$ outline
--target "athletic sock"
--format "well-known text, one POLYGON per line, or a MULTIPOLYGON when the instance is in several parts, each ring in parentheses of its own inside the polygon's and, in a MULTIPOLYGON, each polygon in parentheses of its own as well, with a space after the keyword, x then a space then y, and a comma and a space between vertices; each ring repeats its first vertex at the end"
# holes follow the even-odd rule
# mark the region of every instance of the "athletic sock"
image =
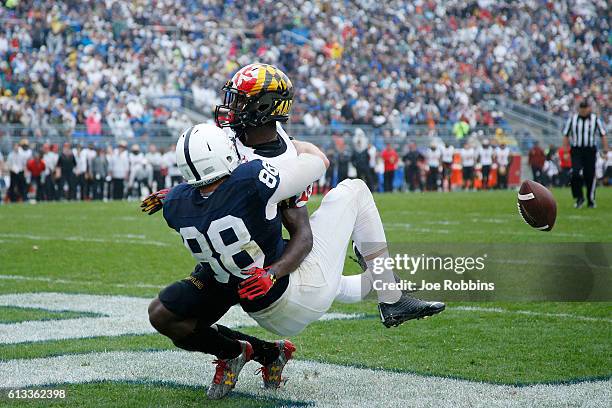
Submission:
POLYGON ((220 333, 216 328, 204 325, 199 320, 192 333, 185 337, 179 340, 173 340, 173 343, 179 348, 190 351, 197 351, 214 355, 220 359, 231 359, 240 355, 242 348, 238 340, 220 333))
POLYGON ((394 303, 398 301, 403 293, 398 289, 390 289, 387 285, 396 283, 394 272, 392 268, 389 268, 385 265, 386 261, 389 257, 389 253, 386 249, 379 255, 372 259, 366 261, 366 265, 368 266, 368 270, 372 270, 373 286, 375 283, 377 288, 385 287, 376 291, 379 303, 394 303))
POLYGON ((253 348, 254 353, 252 359, 265 366, 271 363, 279 357, 280 351, 276 343, 268 342, 246 334, 233 330, 221 325, 217 324, 215 325, 218 331, 218 332, 226 337, 238 340, 248 341, 253 348))
POLYGON ((342 276, 338 288, 335 300, 341 303, 356 303, 361 301, 372 291, 372 276, 369 269, 361 274, 358 275, 342 276))
POLYGON ((387 242, 381 218, 370 190, 365 189, 364 193, 357 197, 358 212, 353 230, 352 238, 364 259, 372 277, 379 302, 384 303, 395 303, 400 299, 402 292, 397 289, 390 289, 385 286, 385 290, 380 290, 381 285, 395 284, 395 277, 392 268, 387 268, 385 262, 389 255, 387 242), (376 290, 376 286, 380 289, 376 290))

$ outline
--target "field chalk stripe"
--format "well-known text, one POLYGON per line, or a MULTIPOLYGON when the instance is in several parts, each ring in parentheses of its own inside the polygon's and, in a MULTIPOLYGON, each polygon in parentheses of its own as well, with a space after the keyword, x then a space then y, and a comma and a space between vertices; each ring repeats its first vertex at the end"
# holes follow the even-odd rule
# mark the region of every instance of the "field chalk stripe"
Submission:
MULTIPOLYGON (((149 322, 147 310, 151 299, 134 297, 55 293, 51 292, 32 293, 0 295, 0 306, 6 306, 27 307, 48 310, 63 311, 88 312, 103 315, 103 317, 86 317, 54 320, 18 322, 14 323, 0 324, 0 344, 11 344, 38 341, 44 341, 105 336, 114 336, 156 333, 149 322)), ((238 307, 233 307, 220 319, 219 323, 232 328, 257 326, 256 322, 238 307)), ((354 319, 363 317, 363 314, 330 313, 323 316, 322 320, 354 319)))
POLYGON ((612 323, 612 319, 593 317, 576 315, 565 313, 554 313, 519 310, 511 310, 499 308, 490 308, 471 306, 458 306, 449 308, 446 310, 457 311, 469 311, 486 312, 508 314, 515 314, 536 316, 558 318, 573 319, 577 320, 599 322, 612 323))
POLYGON ((123 284, 117 283, 101 283, 97 281, 88 281, 72 280, 44 277, 36 276, 38 277, 15 275, 4 275, 0 274, 0 280, 35 281, 50 282, 48 283, 68 284, 85 285, 108 286, 122 288, 146 288, 161 289, 165 286, 142 283, 123 284))
POLYGON ((54 241, 58 240, 76 242, 101 243, 106 244, 110 243, 121 244, 132 244, 152 246, 163 247, 167 247, 171 246, 170 244, 151 240, 137 239, 120 239, 122 238, 110 239, 96 238, 76 236, 47 236, 27 234, 4 233, 0 233, 0 237, 4 238, 19 239, 24 239, 38 241, 54 241))
MULTIPOLYGON (((287 401, 301 401, 312 402, 318 407, 404 407, 408 406, 465 407, 585 406, 605 407, 612 398, 612 380, 588 382, 565 385, 536 385, 520 387, 497 385, 461 380, 351 367, 315 362, 294 360, 289 363, 283 373, 289 380, 282 389, 274 393, 261 389, 261 377, 248 374, 258 364, 250 363, 242 373, 236 387, 236 391, 262 397, 281 397, 287 401)), ((210 355, 178 351, 136 352, 100 352, 44 358, 11 360, 0 363, 0 376, 4 387, 13 388, 51 384, 80 383, 99 381, 134 381, 169 382, 191 386, 207 386, 213 373, 210 355)), ((207 401, 202 392, 202 404, 207 401)))

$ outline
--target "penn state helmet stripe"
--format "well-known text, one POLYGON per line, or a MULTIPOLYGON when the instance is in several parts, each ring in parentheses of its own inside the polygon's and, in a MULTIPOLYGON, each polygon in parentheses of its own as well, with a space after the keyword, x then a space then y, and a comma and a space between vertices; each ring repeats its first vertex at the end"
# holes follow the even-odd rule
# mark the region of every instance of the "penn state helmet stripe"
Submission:
POLYGON ((201 180, 200 174, 198 172, 191 159, 189 149, 189 143, 191 134, 196 126, 192 126, 188 131, 185 137, 184 146, 184 153, 186 162, 188 165, 193 174, 198 181, 201 180))

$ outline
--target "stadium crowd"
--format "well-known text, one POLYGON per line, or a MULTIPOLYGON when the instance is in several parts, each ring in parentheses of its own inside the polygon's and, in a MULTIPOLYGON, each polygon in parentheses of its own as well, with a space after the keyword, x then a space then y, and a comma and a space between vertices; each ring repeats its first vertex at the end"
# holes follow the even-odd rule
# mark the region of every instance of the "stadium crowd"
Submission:
POLYGON ((415 124, 425 124, 433 131, 442 124, 492 125, 500 121, 499 114, 483 108, 479 103, 486 94, 500 94, 557 114, 569 113, 578 95, 591 94, 602 111, 604 121, 610 123, 610 69, 612 46, 608 38, 610 9, 606 0, 553 1, 433 0, 398 1, 317 1, 299 0, 292 2, 245 0, 238 5, 232 0, 200 1, 138 0, 132 1, 8 0, 0 8, 0 123, 22 124, 32 129, 33 135, 48 124, 61 125, 68 136, 80 124, 88 135, 97 135, 107 126, 118 139, 144 134, 152 123, 170 127, 169 136, 183 125, 179 114, 157 102, 155 97, 188 93, 206 113, 219 101, 219 88, 238 67, 257 60, 281 66, 292 80, 297 91, 292 120, 313 128, 332 129, 347 124, 387 125, 396 130, 415 124))

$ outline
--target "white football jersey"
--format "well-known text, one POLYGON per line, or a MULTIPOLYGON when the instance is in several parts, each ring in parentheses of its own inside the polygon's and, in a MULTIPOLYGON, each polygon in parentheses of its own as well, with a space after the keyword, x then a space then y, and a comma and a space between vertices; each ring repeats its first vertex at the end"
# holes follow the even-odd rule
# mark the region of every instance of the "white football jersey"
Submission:
POLYGON ((473 167, 475 164, 475 158, 476 154, 474 148, 471 147, 466 149, 465 148, 461 149, 461 154, 462 166, 467 167, 473 167))
POLYGON ((501 147, 497 147, 495 152, 496 158, 498 165, 503 166, 508 166, 509 162, 509 155, 510 151, 508 147, 506 147, 502 149, 501 147))
POLYGON ((454 151, 454 147, 451 145, 447 146, 449 147, 444 146, 441 148, 442 154, 442 159, 443 163, 450 164, 453 162, 454 151))
MULTIPOLYGON (((276 130, 280 140, 281 146, 276 152, 272 152, 260 151, 256 148, 246 146, 237 138, 235 139, 239 157, 242 162, 245 162, 258 159, 268 162, 274 166, 283 168, 283 164, 290 160, 292 161, 297 158, 297 151, 289 136, 284 130, 279 122, 276 122, 276 130)), ((312 192, 312 185, 307 190, 300 195, 294 198, 293 206, 298 207, 304 206, 307 202, 312 192)), ((233 132, 230 128, 224 128, 229 132, 233 132)))
POLYGON ((429 148, 426 153, 427 161, 428 166, 437 168, 440 164, 440 160, 442 155, 440 149, 436 148, 436 149, 429 148))
MULTIPOLYGON (((245 146, 237 137, 236 140, 236 144, 239 156, 242 161, 249 161, 257 159, 260 159, 268 162, 274 166, 281 166, 285 160, 291 160, 297 158, 297 152, 289 136, 284 130, 279 122, 276 122, 276 127, 277 133, 281 142, 281 147, 275 156, 268 155, 264 152, 260 152, 255 148, 245 146)), ((228 128, 224 128, 231 132, 228 128)))
POLYGON ((492 147, 490 146, 486 146, 488 147, 482 147, 479 149, 479 153, 480 163, 484 166, 488 166, 492 165, 493 161, 493 154, 494 152, 492 147))

